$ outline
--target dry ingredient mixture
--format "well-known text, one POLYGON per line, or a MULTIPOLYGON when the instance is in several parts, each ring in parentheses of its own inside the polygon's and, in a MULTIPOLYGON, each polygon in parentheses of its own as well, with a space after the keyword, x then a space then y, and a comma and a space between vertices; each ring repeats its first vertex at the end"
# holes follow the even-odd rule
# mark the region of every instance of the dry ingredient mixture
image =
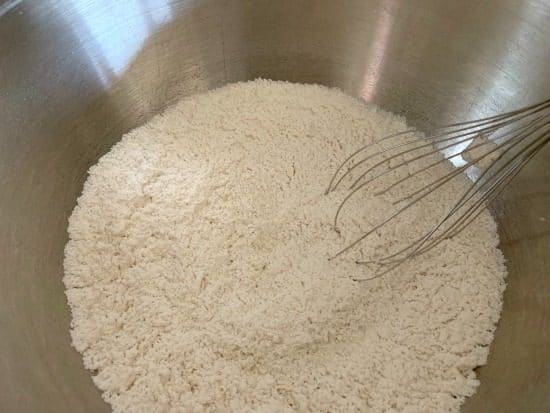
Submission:
POLYGON ((93 166, 69 223, 70 240, 66 247, 64 283, 72 314, 72 339, 95 383, 115 412, 445 412, 456 412, 466 397, 474 393, 478 383, 473 369, 485 362, 501 308, 505 271, 494 223, 488 211, 458 236, 378 279, 358 283, 352 278, 368 278, 375 269, 354 263, 355 258, 381 254, 415 230, 428 228, 467 182, 458 180, 420 208, 394 221, 384 236, 372 236, 353 251, 334 260, 328 258, 394 209, 392 191, 379 197, 366 188, 351 201, 337 233, 331 225, 335 210, 347 191, 323 195, 333 171, 348 154, 369 141, 406 128, 404 120, 335 90, 319 86, 261 80, 236 84, 185 99, 127 135, 93 166))

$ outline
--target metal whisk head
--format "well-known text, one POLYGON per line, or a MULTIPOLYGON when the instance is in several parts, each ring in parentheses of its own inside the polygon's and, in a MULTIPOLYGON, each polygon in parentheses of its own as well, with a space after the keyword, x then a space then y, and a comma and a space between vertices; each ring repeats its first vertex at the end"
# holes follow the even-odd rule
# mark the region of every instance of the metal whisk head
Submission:
POLYGON ((507 113, 472 121, 453 124, 435 128, 424 136, 415 128, 381 138, 360 148, 349 156, 339 167, 334 174, 326 192, 331 192, 343 185, 349 185, 349 191, 337 209, 334 220, 334 228, 338 228, 339 220, 344 207, 357 193, 383 181, 385 186, 375 193, 381 195, 389 191, 400 189, 400 196, 395 211, 387 219, 377 223, 344 248, 335 254, 334 258, 348 252, 396 218, 457 177, 466 173, 472 181, 468 188, 441 218, 437 219, 429 230, 397 251, 374 261, 357 261, 364 264, 373 263, 380 265, 382 269, 375 277, 382 275, 395 268, 406 260, 424 253, 432 249, 444 240, 454 237, 476 219, 488 203, 493 201, 526 164, 531 159, 537 154, 550 139, 550 99, 507 113), (429 177, 427 184, 411 185, 420 174, 429 177), (444 163, 454 163, 454 168, 442 168, 444 163))

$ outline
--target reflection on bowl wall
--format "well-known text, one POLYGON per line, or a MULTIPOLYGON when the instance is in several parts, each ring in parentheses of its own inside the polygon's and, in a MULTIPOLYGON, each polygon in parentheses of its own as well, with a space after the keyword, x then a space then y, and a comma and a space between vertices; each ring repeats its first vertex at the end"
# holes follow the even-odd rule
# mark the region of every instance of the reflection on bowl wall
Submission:
MULTIPOLYGON (((69 338, 70 315, 63 292, 62 263, 68 217, 81 190, 87 169, 124 133, 149 119, 180 97, 237 81, 260 77, 335 86, 408 118, 411 124, 420 127, 489 115, 547 98, 550 94, 550 3, 543 0, 501 0, 446 2, 435 0, 349 0, 341 3, 330 0, 118 0, 43 0, 39 2, 0 0, 0 412, 108 412, 110 407, 102 401, 69 338)), ((503 313, 487 365, 478 370, 482 385, 464 407, 464 412, 550 412, 550 273, 550 148, 546 148, 516 179, 494 207, 510 275, 503 313)))

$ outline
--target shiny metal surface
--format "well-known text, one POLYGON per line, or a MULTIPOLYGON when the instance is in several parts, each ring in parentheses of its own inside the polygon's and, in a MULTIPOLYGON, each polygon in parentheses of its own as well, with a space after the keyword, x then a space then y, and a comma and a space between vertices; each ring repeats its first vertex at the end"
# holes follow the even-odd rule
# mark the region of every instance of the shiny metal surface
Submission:
MULTIPOLYGON (((550 96, 550 4, 544 0, 467 0, 456 2, 433 0, 351 0, 336 2, 329 0, 240 1, 188 0, 0 0, 0 412, 108 412, 69 340, 69 316, 61 280, 67 219, 84 182, 87 168, 125 132, 150 118, 183 94, 198 92, 234 81, 262 77, 336 86, 405 116, 417 127, 484 116, 537 101, 550 96)), ((521 174, 507 190, 495 211, 510 272, 504 310, 487 366, 480 369, 481 387, 464 407, 464 412, 550 412, 550 203, 550 152, 547 147, 521 174)))

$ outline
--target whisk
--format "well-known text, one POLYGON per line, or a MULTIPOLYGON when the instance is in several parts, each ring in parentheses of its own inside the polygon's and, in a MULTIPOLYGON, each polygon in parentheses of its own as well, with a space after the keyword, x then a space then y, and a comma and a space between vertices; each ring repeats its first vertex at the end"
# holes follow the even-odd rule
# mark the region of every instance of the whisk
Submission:
POLYGON ((333 258, 348 252, 416 204, 448 183, 456 177, 465 173, 471 178, 471 183, 455 204, 450 206, 445 214, 431 228, 418 238, 407 241, 406 246, 393 253, 372 261, 356 261, 361 264, 378 264, 379 271, 371 279, 383 275, 410 259, 431 250, 443 241, 457 235, 476 219, 489 203, 493 201, 519 172, 550 140, 550 98, 539 103, 513 111, 481 119, 436 127, 423 136, 414 128, 380 138, 358 149, 342 162, 334 174, 327 189, 326 194, 352 180, 349 191, 337 209, 334 219, 334 226, 336 230, 342 210, 350 198, 385 176, 384 187, 375 194, 380 195, 399 187, 405 194, 396 203, 396 210, 387 218, 373 226, 344 248, 336 253, 333 258), (431 176, 429 182, 419 188, 406 184, 421 174, 432 173, 436 170, 445 172, 431 176), (455 168, 441 168, 441 163, 454 163, 455 168), (486 167, 480 167, 485 161, 486 167))

